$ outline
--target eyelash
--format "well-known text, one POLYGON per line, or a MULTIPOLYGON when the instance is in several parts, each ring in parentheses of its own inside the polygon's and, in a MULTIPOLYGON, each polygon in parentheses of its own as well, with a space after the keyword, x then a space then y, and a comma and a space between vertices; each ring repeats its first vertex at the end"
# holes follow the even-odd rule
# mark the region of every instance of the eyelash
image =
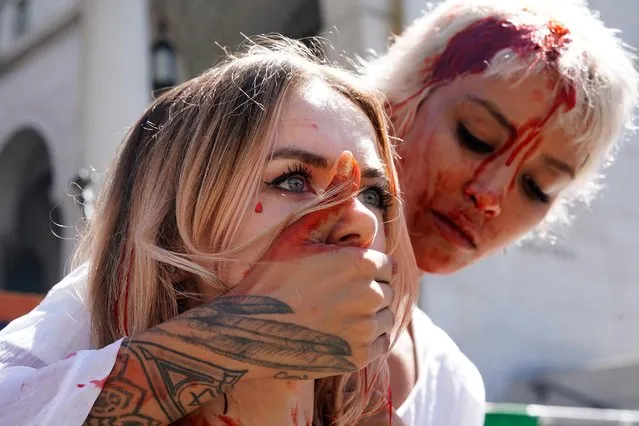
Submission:
POLYGON ((545 193, 541 189, 531 176, 524 174, 521 179, 522 179, 522 185, 528 197, 535 201, 538 201, 545 204, 549 203, 550 197, 545 193))
MULTIPOLYGON (((307 183, 312 181, 312 171, 302 164, 296 164, 293 166, 288 166, 286 171, 281 175, 270 181, 265 182, 266 185, 270 187, 276 187, 291 177, 302 177, 307 183)), ((394 200, 393 194, 389 190, 388 182, 383 183, 379 183, 361 188, 357 195, 359 195, 368 190, 374 190, 379 197, 381 203, 378 207, 384 211, 388 210, 394 200)), ((278 189, 286 191, 283 187, 278 189)))
POLYGON ((459 122, 457 126, 457 134, 460 141, 465 147, 472 151, 476 153, 483 154, 488 154, 494 152, 494 147, 478 138, 471 133, 463 123, 459 122))
POLYGON ((389 190, 389 186, 387 182, 382 183, 377 183, 373 185, 364 187, 360 189, 359 194, 361 194, 367 190, 371 190, 375 191, 379 198, 381 204, 377 207, 386 212, 391 205, 395 199, 393 195, 389 190))
MULTIPOLYGON (((472 134, 463 123, 459 122, 457 126, 457 134, 462 145, 473 152, 481 154, 489 154, 495 151, 494 147, 489 144, 484 142, 472 134)), ((548 195, 544 193, 532 177, 528 175, 523 175, 521 182, 526 195, 532 200, 547 204, 550 199, 548 195)))
MULTIPOLYGON (((279 185, 287 180, 288 178, 296 176, 302 177, 307 183, 312 181, 312 171, 308 168, 302 164, 296 164, 293 166, 288 166, 286 171, 281 175, 274 179, 264 183, 270 187, 274 187, 279 185)), ((279 188, 283 190, 285 189, 279 188)))

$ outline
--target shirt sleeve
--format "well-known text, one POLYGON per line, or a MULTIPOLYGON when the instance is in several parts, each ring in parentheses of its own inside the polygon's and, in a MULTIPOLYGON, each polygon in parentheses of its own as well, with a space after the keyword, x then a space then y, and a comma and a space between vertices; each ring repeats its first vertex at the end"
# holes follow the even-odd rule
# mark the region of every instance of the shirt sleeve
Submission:
POLYGON ((85 301, 88 266, 84 265, 68 275, 50 291, 44 300, 34 310, 12 322, 0 332, 0 425, 81 425, 88 414, 100 392, 103 379, 109 375, 115 363, 121 340, 99 350, 90 350, 90 323, 85 301))
POLYGON ((82 425, 101 391, 104 382, 112 370, 122 339, 100 350, 88 350, 72 353, 69 357, 39 368, 17 365, 4 367, 0 371, 0 424, 7 425, 28 425, 57 426, 61 424, 70 425, 82 425))

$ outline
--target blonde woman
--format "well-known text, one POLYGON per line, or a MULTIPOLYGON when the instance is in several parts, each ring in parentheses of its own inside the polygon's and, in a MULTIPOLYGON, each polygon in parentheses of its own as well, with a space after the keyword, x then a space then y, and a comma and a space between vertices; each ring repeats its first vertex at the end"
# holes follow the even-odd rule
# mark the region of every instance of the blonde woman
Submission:
MULTIPOLYGON (((0 424, 122 424, 265 425, 354 424, 364 416, 388 407, 383 358, 393 337, 407 322, 415 297, 416 269, 397 196, 399 191, 380 101, 353 76, 313 60, 292 42, 250 47, 248 54, 233 58, 160 97, 133 127, 108 175, 101 200, 79 250, 80 260, 88 262, 54 290, 68 300, 70 291, 79 295, 78 304, 57 314, 71 316, 68 329, 50 308, 57 294, 50 295, 41 308, 58 327, 46 329, 63 342, 25 351, 6 351, 7 343, 19 348, 22 342, 11 339, 12 330, 25 329, 25 318, 5 329, 4 363, 13 366, 0 371, 0 424), (86 295, 80 283, 87 281, 86 295)), ((42 324, 31 325, 34 333, 42 333, 42 324)), ((29 317, 36 323, 37 311, 29 317)))
MULTIPOLYGON (((536 230, 542 238, 552 224, 568 219, 567 207, 574 202, 587 202, 596 193, 602 165, 616 153, 621 131, 630 124, 637 97, 637 73, 633 66, 633 55, 613 30, 607 28, 582 0, 445 0, 409 26, 384 55, 364 67, 367 80, 386 95, 401 159, 398 163, 412 245, 420 269, 426 273, 449 274, 475 262, 536 230)), ((389 358, 394 405, 405 424, 425 426, 482 426, 484 419, 484 390, 480 374, 446 334, 416 308, 411 325, 395 345, 389 358)))

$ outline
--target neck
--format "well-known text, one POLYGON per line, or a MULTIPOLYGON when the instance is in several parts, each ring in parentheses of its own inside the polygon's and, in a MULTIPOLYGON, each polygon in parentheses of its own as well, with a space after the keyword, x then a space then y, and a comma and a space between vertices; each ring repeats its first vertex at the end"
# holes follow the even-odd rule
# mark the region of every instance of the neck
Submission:
POLYGON ((226 394, 226 398, 219 397, 204 406, 178 423, 179 426, 244 426, 248 425, 281 426, 308 426, 312 425, 314 397, 314 381, 254 380, 238 383, 232 391, 226 394))

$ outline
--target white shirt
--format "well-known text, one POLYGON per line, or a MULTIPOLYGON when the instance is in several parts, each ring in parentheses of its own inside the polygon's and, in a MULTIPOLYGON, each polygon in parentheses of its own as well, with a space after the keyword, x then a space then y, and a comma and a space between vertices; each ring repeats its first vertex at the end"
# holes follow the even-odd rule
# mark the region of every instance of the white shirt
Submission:
MULTIPOLYGON (((12 322, 0 332, 0 425, 81 425, 91 409, 100 392, 99 382, 111 373, 122 340, 98 350, 87 350, 90 346, 90 322, 86 306, 87 276, 88 269, 86 265, 72 272, 53 288, 37 308, 12 322)), ((421 311, 416 310, 413 319, 418 360, 418 382, 403 405, 397 411, 407 426, 479 426, 483 424, 484 408, 484 389, 482 379, 474 365, 464 356, 450 338, 421 311)))
POLYGON ((418 379, 416 384, 404 403, 397 409, 397 413, 407 426, 483 426, 485 417, 485 390, 482 378, 476 367, 461 351, 447 334, 433 323, 423 311, 415 308, 412 320, 413 333, 416 347, 418 379))
POLYGON ((85 303, 87 267, 83 266, 70 274, 54 287, 40 305, 28 314, 13 321, 0 332, 0 425, 39 426, 81 425, 88 414, 100 391, 99 381, 109 375, 113 367, 121 340, 99 350, 86 350, 90 345, 89 318, 85 303))

